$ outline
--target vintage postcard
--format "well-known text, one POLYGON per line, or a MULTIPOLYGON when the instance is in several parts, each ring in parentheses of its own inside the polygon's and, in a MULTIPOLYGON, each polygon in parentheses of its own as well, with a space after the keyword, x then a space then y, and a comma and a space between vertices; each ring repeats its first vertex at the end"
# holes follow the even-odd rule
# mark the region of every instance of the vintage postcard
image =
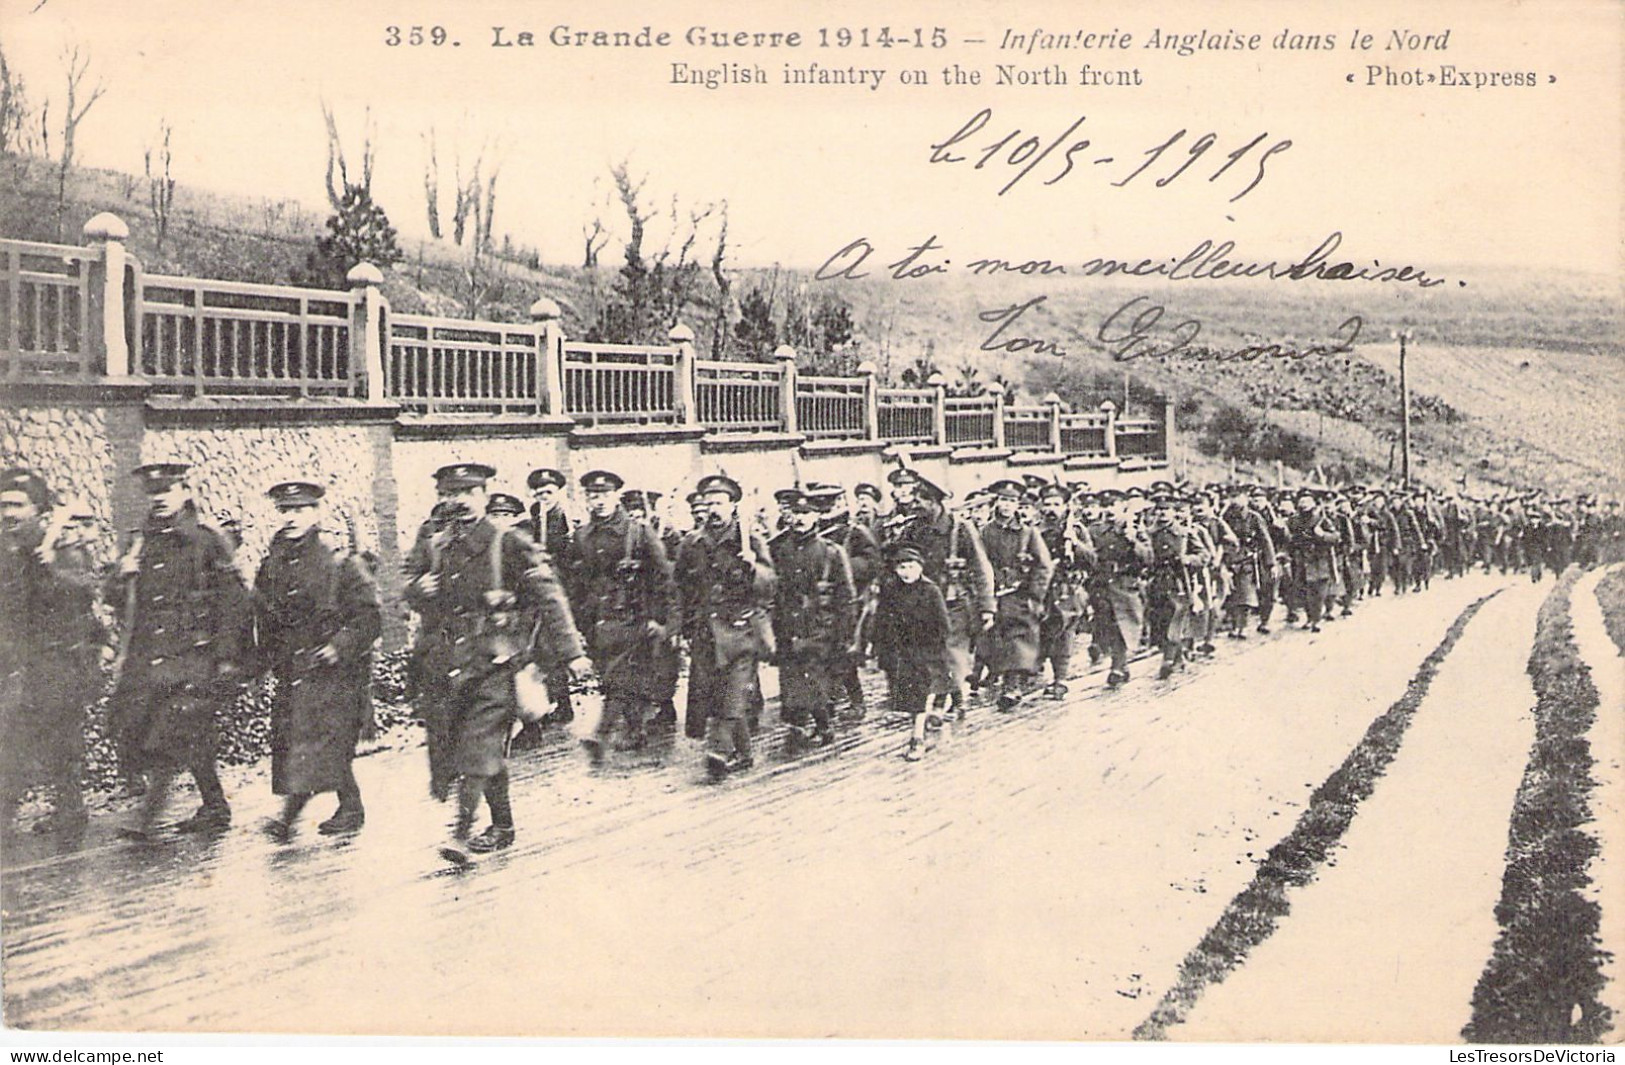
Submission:
POLYGON ((1623 8, 1617 2, 722 2, 0 0, 0 1014, 9 1032, 1140 1042, 1616 1045, 1625 1017, 1625 513, 1623 8))

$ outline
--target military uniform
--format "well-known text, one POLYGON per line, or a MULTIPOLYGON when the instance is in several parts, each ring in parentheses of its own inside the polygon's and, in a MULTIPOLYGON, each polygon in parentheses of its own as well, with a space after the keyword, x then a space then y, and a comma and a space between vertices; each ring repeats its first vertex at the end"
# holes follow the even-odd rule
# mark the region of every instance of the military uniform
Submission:
POLYGON ((1103 655, 1110 658, 1109 685, 1121 684, 1129 680, 1128 657, 1140 644, 1145 620, 1145 606, 1142 577, 1153 558, 1151 547, 1142 530, 1132 524, 1104 516, 1088 527, 1096 554, 1096 566, 1089 583, 1093 642, 1103 655))
POLYGON ((1332 589, 1339 577, 1335 552, 1340 536, 1333 520, 1306 492, 1301 498, 1303 505, 1289 523, 1292 539, 1292 549, 1299 571, 1303 592, 1306 621, 1310 631, 1317 632, 1332 589))
MULTIPOLYGON (((84 758, 84 729, 88 708, 101 689, 100 658, 106 635, 94 612, 95 587, 99 579, 86 542, 59 531, 62 523, 39 516, 0 532, 0 823, 7 827, 28 786, 45 783, 55 789, 56 807, 51 819, 35 827, 78 828, 87 820, 80 789, 84 758), (53 538, 44 561, 37 553, 47 535, 53 538)), ((24 491, 41 511, 49 498, 42 481, 29 471, 17 469, 0 476, 0 491, 24 491)))
POLYGON ((771 555, 777 582, 772 617, 777 647, 782 712, 796 742, 810 737, 821 744, 832 741, 831 709, 841 686, 841 673, 848 656, 855 620, 855 598, 851 568, 844 549, 811 530, 804 532, 792 528, 773 540, 771 555), (809 716, 812 721, 811 737, 807 726, 809 716))
MULTIPOLYGON (((737 517, 719 526, 707 526, 688 535, 680 546, 675 571, 684 633, 690 646, 689 690, 684 732, 691 738, 708 737, 708 764, 714 773, 746 768, 753 762, 747 717, 752 706, 760 702, 759 663, 773 655, 769 614, 776 579, 767 547, 758 536, 745 534, 737 517)), ((724 478, 705 478, 700 487, 702 492, 724 478)), ((736 503, 740 497, 737 485, 730 482, 730 496, 736 503)))
MULTIPOLYGON (((271 710, 272 791, 289 799, 280 826, 287 831, 305 798, 326 791, 339 792, 340 810, 324 831, 359 829, 363 806, 352 768, 356 742, 373 727, 371 692, 371 649, 382 628, 377 586, 367 566, 347 545, 318 527, 297 538, 275 537, 254 579, 254 628, 259 670, 272 672, 277 682, 271 710)), ((273 487, 271 494, 281 506, 293 498, 309 499, 312 507, 321 494, 301 484, 273 487)))
MULTIPOLYGON (((582 657, 583 649, 566 597, 550 563, 522 529, 501 530, 463 508, 443 524, 425 522, 405 563, 406 599, 421 619, 413 651, 428 742, 431 793, 444 799, 454 779, 463 781, 454 837, 464 839, 482 797, 489 800, 492 816, 491 840, 512 839, 513 823, 507 795, 506 748, 516 709, 514 673, 533 658, 545 672, 582 657), (431 592, 428 577, 438 585, 431 592)), ((441 485, 483 484, 494 472, 476 463, 444 467, 436 476, 441 485)))
POLYGON ((1054 569, 1044 605, 1039 637, 1039 665, 1049 662, 1052 675, 1051 696, 1058 697, 1065 694, 1065 682, 1070 677, 1072 646, 1079 625, 1087 614, 1087 602, 1083 587, 1096 562, 1095 549, 1086 526, 1065 517, 1045 517, 1039 532, 1054 564, 1054 569))
MULTIPOLYGON (((540 502, 531 504, 527 530, 537 549, 546 557, 566 596, 573 606, 578 593, 575 583, 573 551, 573 533, 570 520, 561 505, 543 506, 540 502)), ((569 676, 561 665, 546 670, 545 677, 547 690, 553 709, 544 723, 563 725, 574 720, 573 700, 569 676)), ((534 492, 543 484, 562 489, 566 482, 560 471, 545 468, 532 471, 526 485, 534 492)), ((517 746, 531 746, 540 741, 540 723, 525 728, 516 740, 517 746)))
POLYGON ((870 629, 876 605, 877 579, 880 575, 881 557, 880 546, 873 527, 844 514, 824 527, 823 535, 845 551, 851 571, 856 617, 853 627, 851 646, 846 649, 839 667, 841 684, 847 698, 847 714, 851 720, 860 721, 865 715, 865 699, 858 672, 866 660, 870 629))
POLYGON ((1209 557, 1198 532, 1180 516, 1172 515, 1150 529, 1149 538, 1152 554, 1151 570, 1145 593, 1147 614, 1153 641, 1160 648, 1162 659, 1161 676, 1165 677, 1184 665, 1188 646, 1193 638, 1193 604, 1200 594, 1195 587, 1193 570, 1206 563, 1209 557))
POLYGON ((1001 686, 1001 706, 1007 707, 1025 691, 1039 664, 1040 629, 1055 565, 1041 534, 1017 515, 1006 519, 995 518, 982 527, 979 537, 993 572, 996 609, 994 625, 979 637, 977 655, 1001 686))
MULTIPOLYGON (((115 572, 108 590, 108 601, 123 604, 127 632, 123 659, 112 702, 110 725, 126 767, 150 773, 146 806, 134 835, 149 834, 161 814, 173 776, 182 768, 192 772, 204 805, 183 827, 190 829, 218 829, 229 823, 230 811, 216 771, 217 717, 237 697, 248 632, 249 600, 229 543, 216 529, 202 522, 190 501, 171 517, 150 516, 125 553, 137 567, 132 577, 115 572)), ((153 493, 185 476, 181 464, 152 464, 135 471, 153 493)))
POLYGON ((619 507, 607 517, 592 518, 575 529, 573 547, 576 616, 598 673, 604 704, 595 738, 588 748, 599 758, 617 726, 624 730, 623 743, 629 747, 641 746, 653 715, 672 698, 677 678, 677 653, 672 644, 680 625, 671 565, 660 537, 648 524, 634 519, 624 508, 619 507))

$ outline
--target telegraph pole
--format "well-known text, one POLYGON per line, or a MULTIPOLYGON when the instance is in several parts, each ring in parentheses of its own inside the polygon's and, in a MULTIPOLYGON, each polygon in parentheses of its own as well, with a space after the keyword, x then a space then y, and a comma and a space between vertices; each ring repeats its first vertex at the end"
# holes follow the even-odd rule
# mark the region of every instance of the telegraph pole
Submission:
POLYGON ((1407 342, 1410 337, 1410 330, 1400 330, 1397 335, 1399 342, 1399 376, 1401 407, 1401 477, 1403 486, 1409 487, 1410 471, 1410 417, 1408 384, 1406 368, 1407 342))

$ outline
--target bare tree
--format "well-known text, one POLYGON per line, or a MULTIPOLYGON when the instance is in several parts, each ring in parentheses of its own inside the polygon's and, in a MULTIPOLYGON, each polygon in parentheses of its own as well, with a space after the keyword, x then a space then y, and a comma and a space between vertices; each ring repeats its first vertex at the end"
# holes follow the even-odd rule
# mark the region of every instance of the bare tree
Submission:
POLYGON ((646 225, 654 216, 654 211, 643 207, 641 201, 642 190, 647 182, 647 175, 635 180, 631 177, 629 161, 623 160, 610 168, 617 196, 628 219, 630 230, 626 243, 626 257, 628 264, 643 265, 642 247, 646 225))
POLYGON ((442 236, 439 203, 440 198, 439 187, 438 153, 435 128, 431 126, 427 132, 422 135, 426 150, 426 156, 424 174, 424 185, 427 221, 431 237, 438 240, 442 236))
MULTIPOLYGON (((486 170, 483 182, 476 190, 477 232, 477 242, 488 251, 492 248, 492 228, 494 216, 497 182, 501 171, 502 161, 493 148, 493 157, 486 170)), ((480 162, 484 163, 486 150, 482 149, 480 162)))
POLYGON ((8 63, 4 51, 0 48, 0 154, 22 155, 28 154, 27 150, 33 137, 30 106, 24 79, 8 63))
POLYGON ((728 204, 723 200, 720 204, 720 219, 718 236, 711 259, 711 274, 717 289, 713 318, 711 346, 711 359, 721 359, 725 357, 730 323, 732 279, 727 273, 725 266, 728 235, 728 204))
POLYGON ((325 177, 325 188, 331 206, 335 212, 344 210, 344 192, 352 186, 358 188, 370 198, 375 154, 375 126, 369 107, 364 113, 362 137, 361 180, 352 183, 347 159, 334 112, 326 101, 322 99, 321 104, 327 135, 327 163, 325 177))
POLYGON ((172 128, 166 120, 161 118, 159 127, 157 169, 154 164, 154 148, 149 145, 144 154, 144 164, 149 194, 149 208, 154 222, 156 253, 161 256, 172 214, 176 183, 171 174, 172 157, 171 142, 172 128))
POLYGON ((81 55, 80 48, 76 45, 64 51, 63 59, 66 70, 66 92, 58 184, 56 219, 57 240, 61 239, 66 206, 66 185, 68 172, 75 162, 78 128, 89 111, 105 92, 105 85, 98 76, 94 85, 87 88, 84 81, 89 72, 91 60, 88 55, 81 55))

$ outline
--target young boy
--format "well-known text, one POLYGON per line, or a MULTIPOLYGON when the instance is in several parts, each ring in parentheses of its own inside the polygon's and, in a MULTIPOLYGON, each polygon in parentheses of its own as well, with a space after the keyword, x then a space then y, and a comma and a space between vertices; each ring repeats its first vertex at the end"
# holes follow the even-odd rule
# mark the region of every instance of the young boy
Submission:
POLYGON ((891 564, 895 579, 883 581, 875 613, 873 646, 881 668, 887 673, 894 710, 911 715, 912 736, 905 758, 917 762, 924 756, 926 727, 931 718, 940 725, 947 700, 955 688, 949 669, 947 645, 949 622, 945 601, 939 587, 924 575, 922 554, 911 546, 902 546, 893 553, 891 564))

